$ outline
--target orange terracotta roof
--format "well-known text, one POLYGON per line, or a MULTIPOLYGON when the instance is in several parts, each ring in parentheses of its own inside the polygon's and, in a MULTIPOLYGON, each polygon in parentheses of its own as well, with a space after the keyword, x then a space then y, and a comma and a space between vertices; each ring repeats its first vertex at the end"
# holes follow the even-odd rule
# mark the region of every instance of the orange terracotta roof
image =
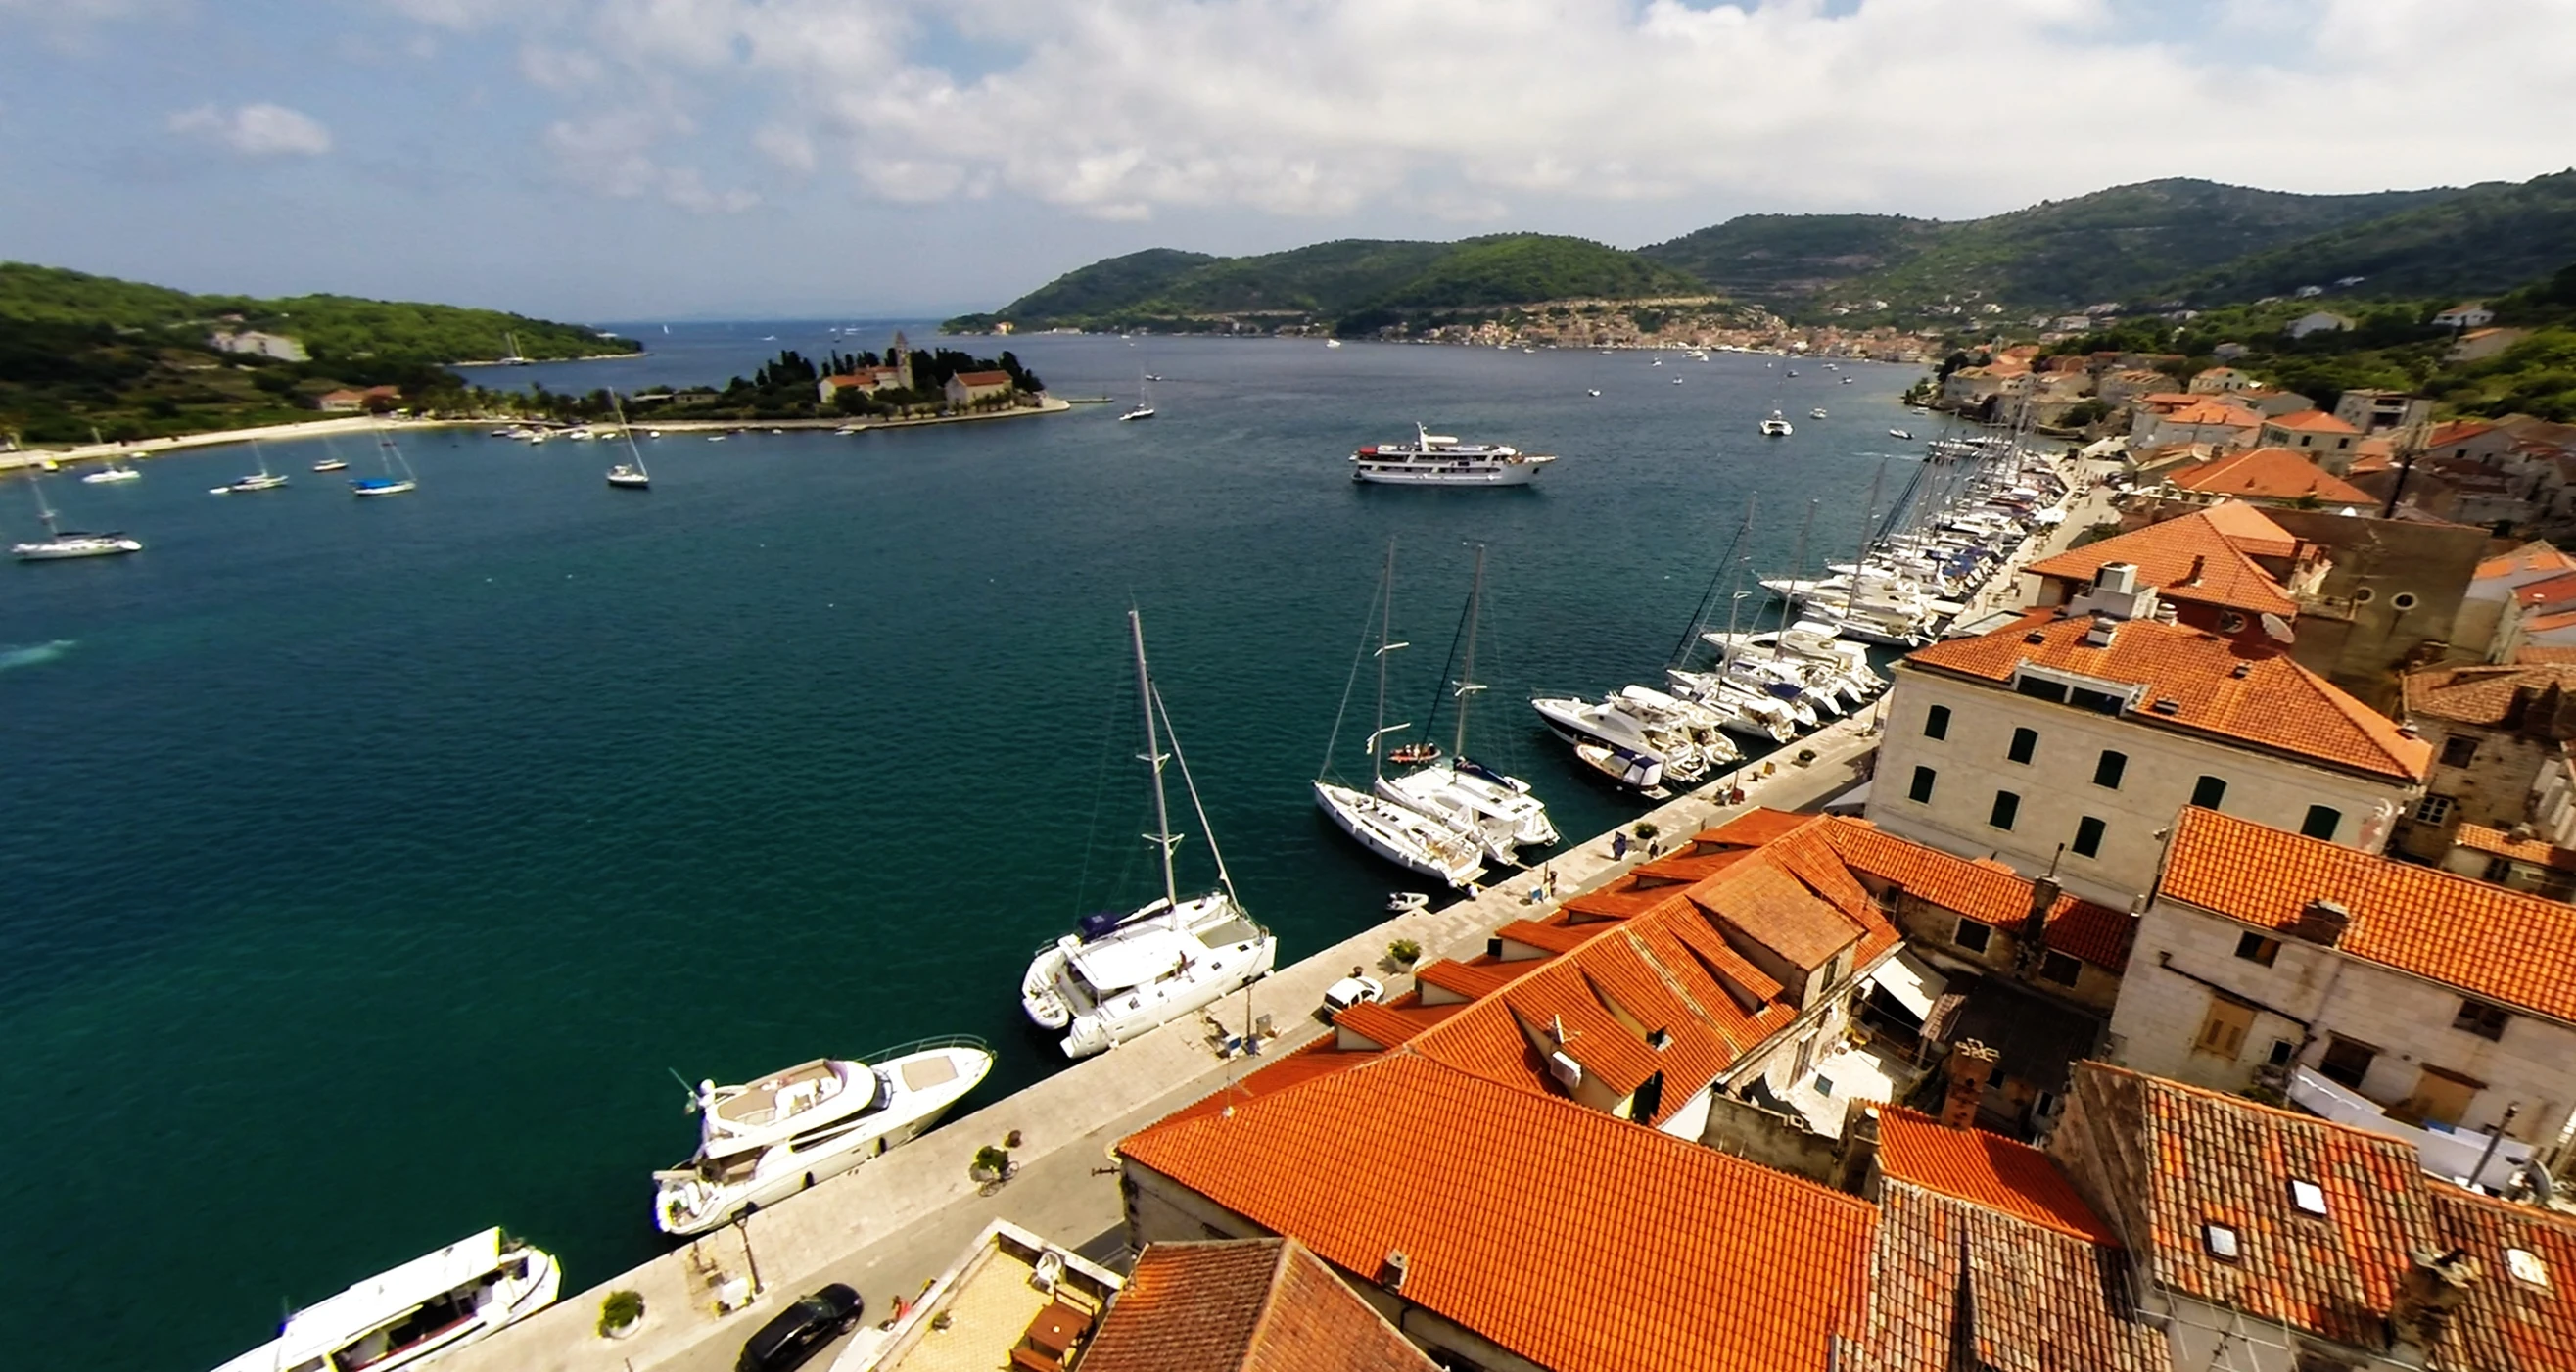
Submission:
POLYGON ((1755 807, 1714 828, 1703 831, 1693 839, 1695 844, 1760 847, 1797 830, 1814 820, 1815 816, 1762 807, 1755 807))
POLYGON ((2233 544, 2250 556, 2287 558, 2296 555, 2300 540, 2252 505, 2241 501, 2228 500, 2197 511, 2214 526, 2233 544))
POLYGON ((2576 559, 2545 542, 2534 541, 2506 554, 2480 561, 2475 571, 2475 579, 2542 577, 2576 571, 2576 559))
POLYGON ((1436 1365, 1293 1237, 1150 1244, 1082 1352, 1080 1365, 1088 1372, 1434 1372, 1436 1365))
POLYGON ((2552 631, 2576 625, 2576 609, 2568 609, 2526 618, 2522 623, 2524 633, 2537 634, 2552 631))
POLYGON ((2525 607, 2559 607, 2576 601, 2576 571, 2569 571, 2524 584, 2515 588, 2515 599, 2525 607))
POLYGON ((1599 925, 1574 926, 1542 923, 1520 918, 1495 929, 1495 937, 1552 953, 1570 953, 1599 932, 1599 925))
POLYGON ((2370 505, 2373 498, 2353 485, 2329 474, 2304 455, 2283 447, 2262 447, 2219 458, 2196 469, 2176 470, 2166 477, 2177 488, 2198 493, 2280 500, 2293 500, 2311 496, 2325 503, 2370 505))
POLYGON ((1011 384, 1011 376, 1007 371, 992 370, 988 371, 960 372, 954 374, 952 379, 965 386, 974 387, 1007 385, 1011 384))
POLYGON ((2309 409, 2275 416, 2265 422, 2269 425, 2290 430, 2328 435, 2358 435, 2360 431, 2351 424, 2324 411, 2309 409))
POLYGON ((2253 411, 2206 397, 2197 397, 2194 403, 2176 408, 2164 416, 2167 422, 2187 426, 2224 425, 2234 427, 2256 427, 2262 422, 2260 416, 2253 411))
POLYGON ((2087 1205, 2057 1166, 2039 1149, 1975 1129, 1950 1128, 1914 1111, 1892 1106, 1881 1108, 1878 1165, 1886 1175, 2094 1244, 2119 1247, 2119 1239, 2087 1205))
POLYGON ((2144 1224, 2129 1233, 2157 1282, 2181 1292, 2336 1341, 2368 1348, 2385 1347, 2385 1320, 2409 1254, 2431 1230, 2414 1147, 2397 1139, 2090 1061, 2076 1064, 2071 1091, 2089 1129, 2113 1131, 2118 1144, 2104 1158, 2108 1185, 2144 1224), (2288 1183, 2295 1178, 2322 1188, 2328 1213, 2321 1220, 2294 1209, 2288 1183), (2237 1236, 2236 1258, 2213 1256, 2203 1235, 2206 1224, 2223 1225, 2237 1236))
POLYGON ((2109 647, 2086 647, 2089 619, 2054 619, 2042 609, 1995 633, 1932 644, 1905 657, 1903 666, 2009 685, 2024 664, 2145 688, 2138 707, 2121 718, 2144 727, 2171 730, 2294 755, 2319 763, 2408 782, 2421 781, 2430 762, 2430 747, 2281 652, 2235 642, 2196 629, 2141 620, 2118 624, 2109 647), (2153 707, 2166 699, 2175 703, 2171 713, 2153 707))
POLYGON ((2492 432, 2497 426, 2480 420, 2458 420, 2439 425, 2428 434, 2424 444, 2427 449, 2445 447, 2492 432))
POLYGON ((2569 1299, 2562 1284, 2576 1276, 2576 1227, 2562 1214, 2484 1196, 2428 1177, 2424 1181, 2440 1243, 2434 1246, 2463 1248, 2482 1265, 2484 1279, 2472 1285, 2464 1315, 2452 1321, 2445 1366, 2561 1372, 2576 1367, 2576 1302, 2569 1299), (2508 1250, 2518 1250, 2541 1261, 2550 1285, 2544 1288, 2515 1276, 2508 1250))
POLYGON ((2405 714, 2486 726, 2501 725, 2514 711, 2517 699, 2576 690, 2576 663, 2545 660, 2527 652, 2514 664, 2474 664, 2428 667, 2401 675, 2401 705, 2405 714))
POLYGON ((2431 868, 2396 861, 2192 807, 2177 820, 2157 898, 2188 904, 2258 928, 2289 930, 2312 901, 2334 900, 2352 913, 2337 949, 2492 1001, 2576 1023, 2576 980, 2564 972, 2576 963, 2576 908, 2431 868))
POLYGON ((1417 967, 1415 974, 1417 983, 1471 999, 1480 999, 1499 990, 1534 964, 1524 962, 1506 964, 1492 963, 1463 963, 1449 959, 1437 959, 1417 967))
MULTIPOLYGON (((2231 515, 2215 520, 2205 509, 2072 549, 2032 563, 2026 570, 2036 575, 2083 582, 2095 581, 2106 563, 2127 563, 2137 567, 2140 584, 2154 587, 2167 598, 2239 610, 2295 617, 2299 606, 2227 532, 2228 523, 2244 527, 2242 516, 2231 515)), ((2290 535, 2263 519, 2284 540, 2290 535)), ((2232 501, 2218 508, 2251 506, 2232 501)))
POLYGON ((2537 839, 2516 839, 2506 832, 2482 825, 2463 823, 2457 829, 2453 841, 2456 846, 2563 871, 2576 871, 2576 849, 2563 848, 2537 839))
MULTIPOLYGON (((1935 906, 2009 932, 2017 932, 2031 906, 2035 884, 2003 864, 1972 861, 1886 834, 1864 819, 1836 818, 1827 834, 1854 869, 1878 877, 1935 906)), ((2049 907, 2043 943, 2119 975, 2125 971, 2132 922, 2126 913, 2060 893, 2049 907)))
POLYGON ((2536 645, 2524 645, 2515 651, 2516 664, 2576 664, 2576 647, 2567 647, 2536 645))
POLYGON ((1297 1237, 1322 1258, 1367 1280, 1383 1276, 1391 1251, 1408 1257, 1401 1296, 1541 1366, 1602 1372, 1825 1372, 1866 1264, 1876 1211, 1857 1199, 1559 1099, 1497 1086, 1408 1049, 1219 1115, 1159 1124, 1120 1143, 1127 1163, 1169 1177, 1263 1229, 1297 1237))
POLYGON ((1691 899, 1711 914, 1740 929, 1764 947, 1799 968, 1823 967, 1835 954, 1858 943, 1863 930, 1794 877, 1770 865, 1749 865, 1732 870, 1722 890, 1694 891, 1691 899))
POLYGON ((2132 1279, 2118 1252, 1902 1181, 1882 1182, 1880 1222, 1873 1250, 1865 1317, 1851 1335, 1858 1354, 1846 1365, 1878 1372, 1952 1372, 1961 1366, 2019 1372, 2166 1372, 2173 1366, 2163 1333, 2139 1320, 2129 1293, 2132 1279))

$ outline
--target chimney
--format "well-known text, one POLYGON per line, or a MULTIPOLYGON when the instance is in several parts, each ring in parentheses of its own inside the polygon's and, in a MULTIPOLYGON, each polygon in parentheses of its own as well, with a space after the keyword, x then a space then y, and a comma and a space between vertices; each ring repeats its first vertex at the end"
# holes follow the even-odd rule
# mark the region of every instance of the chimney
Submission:
POLYGON ((2094 590, 2100 592, 2124 596, 2135 592, 2137 570, 2133 564, 2115 562, 2103 564, 2098 570, 2094 590))
POLYGON ((2106 648, 2113 643, 2117 621, 2110 616, 2097 614, 2082 639, 2084 646, 2095 648, 2106 648))
POLYGON ((2298 918, 2286 931, 2298 938, 2327 947, 2337 947, 2352 917, 2348 908, 2339 902, 2323 898, 2310 901, 2302 910, 2298 918))
POLYGON ((2426 1357, 2438 1350, 2453 1313, 2467 1300, 2471 1288, 2482 1276, 2481 1264, 2463 1249, 2455 1248, 2438 1254, 2422 1250, 2410 1251, 2408 1269, 2400 1279, 2388 1315, 2396 1343, 2426 1357))
POLYGON ((2042 876, 2032 883, 2029 906, 2024 915, 2020 937, 2024 948, 2037 948, 2043 943, 2049 911, 2061 893, 2061 885, 2052 877, 2042 876))
POLYGON ((1383 1264, 1380 1285, 1390 1293, 1400 1293, 1408 1276, 1409 1260, 1406 1254, 1400 1250, 1391 1250, 1386 1254, 1383 1264))
POLYGON ((2189 571, 2176 585, 2197 585, 2201 580, 2205 570, 2206 556, 2197 554, 2193 558, 2189 571))
POLYGON ((1948 1079, 1939 1121, 1946 1127, 1966 1129, 1973 1126, 1982 1095, 1999 1056, 1998 1052, 1973 1039, 1961 1041, 1954 1046, 1945 1066, 1948 1079))

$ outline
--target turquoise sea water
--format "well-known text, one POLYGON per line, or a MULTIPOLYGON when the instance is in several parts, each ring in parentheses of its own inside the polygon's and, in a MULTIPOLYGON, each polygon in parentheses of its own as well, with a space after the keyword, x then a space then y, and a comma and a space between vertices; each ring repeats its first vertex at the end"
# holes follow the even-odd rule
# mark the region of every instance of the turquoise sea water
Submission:
MULTIPOLYGON (((725 1079, 937 1032, 981 1033, 1003 1060, 969 1108, 1057 1067, 1055 1048, 1019 1025, 1014 988, 1029 951, 1090 909, 1135 904, 1151 881, 1122 611, 1141 607, 1158 677, 1240 890, 1292 959, 1376 921, 1397 878, 1327 826, 1307 799, 1390 536, 1399 540, 1397 718, 1422 720, 1465 593, 1473 540, 1492 548, 1476 752, 1533 780, 1568 835, 1588 836, 1634 812, 1539 731, 1526 697, 1658 679, 1752 491, 1763 498, 1753 565, 1784 567, 1809 498, 1822 498, 1811 561, 1848 555, 1882 453, 1895 491, 1918 447, 1885 437, 1912 369, 1802 364, 1794 381, 1756 356, 1713 359, 1299 342, 1037 337, 1012 344, 1059 394, 1132 394, 1140 366, 1162 373, 1153 423, 1117 424, 1113 405, 1047 418, 853 437, 798 433, 651 442, 652 492, 606 488, 604 444, 523 445, 456 430, 408 438, 419 493, 365 502, 309 469, 320 442, 271 447, 289 489, 213 498, 205 490, 252 467, 240 448, 148 462, 140 483, 48 486, 75 525, 126 528, 149 546, 129 559, 0 569, 0 1096, 20 1104, 15 1199, 0 1210, 0 1319, 24 1364, 139 1372, 207 1367, 262 1339, 292 1306, 493 1222, 561 1254, 578 1289, 656 1252, 647 1174, 686 1155, 694 1133, 671 1075, 725 1079), (1441 431, 1565 455, 1531 490, 1415 491, 1353 486, 1342 459, 1357 442, 1406 436, 1417 417, 1441 431), (1776 403, 1798 424, 1792 440, 1761 440, 1754 423, 1776 403)), ((721 379, 782 346, 829 347, 819 324, 648 331, 659 357, 478 377, 573 387, 721 379)), ((0 531, 32 530, 32 501, 0 482, 0 531)), ((1205 848, 1190 844, 1183 879, 1205 881, 1205 848)))

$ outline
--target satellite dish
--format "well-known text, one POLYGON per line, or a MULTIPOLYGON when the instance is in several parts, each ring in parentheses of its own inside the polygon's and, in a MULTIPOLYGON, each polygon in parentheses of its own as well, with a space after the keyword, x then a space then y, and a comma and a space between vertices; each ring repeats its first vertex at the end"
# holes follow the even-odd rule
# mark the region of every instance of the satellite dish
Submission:
POLYGON ((2295 642, 2295 634, 2290 625, 2277 615, 2267 612, 2260 615, 2261 628, 2268 637, 2279 643, 2288 644, 2295 642))

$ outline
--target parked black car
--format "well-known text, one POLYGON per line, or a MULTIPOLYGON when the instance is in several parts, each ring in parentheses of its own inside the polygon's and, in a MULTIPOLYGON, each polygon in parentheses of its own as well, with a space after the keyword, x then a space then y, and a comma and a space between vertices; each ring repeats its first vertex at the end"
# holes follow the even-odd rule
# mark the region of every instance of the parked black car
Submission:
POLYGON ((803 1364, 813 1353, 858 1322, 864 1309, 861 1296, 847 1285, 834 1283, 796 1301, 765 1324, 744 1345, 738 1364, 738 1372, 786 1372, 803 1364))

